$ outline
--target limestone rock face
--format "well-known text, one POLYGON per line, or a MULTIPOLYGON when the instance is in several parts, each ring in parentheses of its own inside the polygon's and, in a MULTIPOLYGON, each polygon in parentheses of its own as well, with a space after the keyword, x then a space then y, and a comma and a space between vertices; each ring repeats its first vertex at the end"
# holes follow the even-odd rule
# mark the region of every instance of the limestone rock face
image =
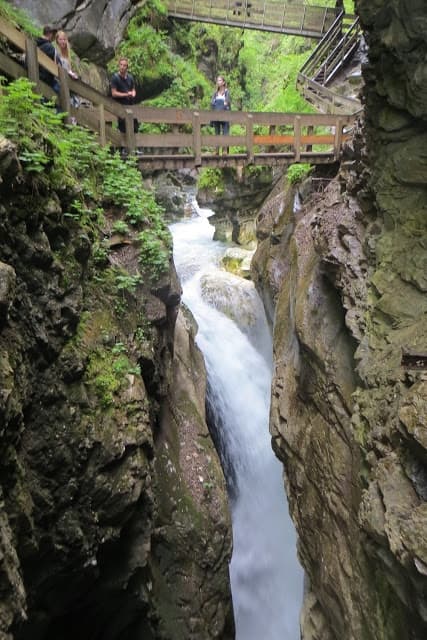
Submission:
MULTIPOLYGON (((0 256, 0 631, 1 640, 98 638, 197 639, 232 638, 232 627, 228 572, 231 538, 223 476, 204 418, 205 376, 202 359, 194 344, 194 326, 180 319, 174 334, 181 289, 173 267, 159 282, 120 293, 92 254, 92 244, 79 225, 67 216, 70 193, 57 194, 44 187, 40 194, 26 178, 12 145, 0 164, 1 237, 0 256)), ((134 268, 138 263, 138 244, 121 244, 111 240, 110 264, 134 268)))
POLYGON ((255 229, 254 220, 257 211, 271 190, 275 180, 271 169, 266 168, 254 173, 241 174, 226 168, 222 170, 221 183, 211 188, 199 188, 197 195, 197 200, 200 206, 213 209, 215 213, 210 218, 210 222, 215 228, 214 240, 231 241, 250 248, 254 246, 255 236, 255 229))
POLYGON ((73 0, 42 0, 35 2, 31 0, 12 0, 11 4, 19 8, 24 9, 41 25, 46 24, 52 24, 57 27, 63 29, 69 34, 73 47, 78 55, 85 58, 94 63, 101 64, 111 58, 115 49, 122 38, 125 29, 130 19, 134 13, 139 0, 89 0, 85 2, 77 2, 73 0))
POLYGON ((426 288, 427 233, 426 216, 426 103, 427 76, 425 72, 427 4, 418 0, 356 1, 369 49, 364 74, 365 117, 345 155, 339 178, 331 182, 324 195, 313 195, 295 215, 286 214, 286 193, 270 201, 271 226, 266 215, 260 221, 258 236, 261 240, 253 267, 256 283, 267 282, 263 296, 269 301, 274 322, 275 371, 272 394, 271 427, 275 451, 284 462, 290 509, 299 534, 299 553, 307 574, 307 590, 303 613, 303 640, 420 640, 427 635, 427 526, 426 373, 421 355, 427 355, 426 288), (406 353, 420 355, 418 368, 405 358, 406 353))

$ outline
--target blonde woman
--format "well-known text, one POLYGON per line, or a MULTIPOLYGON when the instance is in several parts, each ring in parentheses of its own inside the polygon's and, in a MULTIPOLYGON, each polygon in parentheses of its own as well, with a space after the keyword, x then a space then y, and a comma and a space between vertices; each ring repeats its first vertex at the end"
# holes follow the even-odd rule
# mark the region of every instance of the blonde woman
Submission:
POLYGON ((58 31, 55 38, 58 54, 60 58, 62 67, 67 70, 71 78, 76 79, 78 78, 77 74, 73 71, 71 65, 71 61, 70 48, 68 38, 64 31, 58 31))
MULTIPOLYGON (((67 34, 61 30, 56 33, 55 39, 57 51, 60 61, 62 67, 68 72, 69 76, 73 79, 77 79, 78 75, 72 70, 71 63, 70 47, 67 34)), ((71 104, 74 108, 78 108, 80 105, 80 99, 74 93, 70 93, 71 104)), ((75 118, 71 118, 74 125, 75 123, 75 118)))

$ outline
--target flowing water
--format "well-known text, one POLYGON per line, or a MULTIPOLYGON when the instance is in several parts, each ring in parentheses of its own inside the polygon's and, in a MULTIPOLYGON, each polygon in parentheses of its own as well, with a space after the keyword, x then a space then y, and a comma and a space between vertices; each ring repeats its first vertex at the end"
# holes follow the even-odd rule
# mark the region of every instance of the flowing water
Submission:
POLYGON ((218 445, 229 490, 233 532, 233 550, 230 573, 237 640, 296 640, 300 639, 299 618, 303 589, 303 572, 296 559, 296 536, 289 516, 282 478, 282 465, 273 454, 268 427, 271 379, 271 339, 260 300, 252 284, 225 273, 218 264, 227 246, 212 240, 214 229, 209 223, 208 216, 211 212, 197 208, 198 215, 170 226, 174 241, 174 259, 183 287, 183 302, 190 308, 198 323, 197 343, 204 355, 208 374, 208 393, 211 417, 219 432, 218 445))

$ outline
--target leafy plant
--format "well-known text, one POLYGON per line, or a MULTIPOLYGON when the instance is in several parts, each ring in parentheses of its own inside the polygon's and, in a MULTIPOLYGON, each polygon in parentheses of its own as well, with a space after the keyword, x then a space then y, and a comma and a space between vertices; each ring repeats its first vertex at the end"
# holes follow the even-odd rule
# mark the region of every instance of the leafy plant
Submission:
POLYGON ((295 184, 302 181, 308 176, 311 170, 311 165, 307 164, 294 164, 290 165, 287 171, 287 179, 291 184, 295 184))
POLYGON ((149 266, 149 271, 156 276, 160 276, 167 271, 169 265, 170 255, 171 251, 167 244, 151 229, 148 229, 141 232, 138 236, 140 243, 140 264, 145 270, 149 266))
POLYGON ((113 224, 112 230, 116 233, 123 235, 125 235, 129 233, 129 228, 126 222, 122 220, 118 220, 113 224))
POLYGON ((125 291, 134 292, 136 288, 141 282, 142 278, 139 274, 135 275, 131 275, 123 271, 124 272, 119 272, 115 274, 115 283, 118 291, 125 291))
POLYGON ((14 7, 7 0, 0 0, 0 16, 5 18, 15 26, 20 28, 30 35, 37 36, 39 35, 40 31, 34 23, 32 19, 25 10, 14 7))
POLYGON ((223 175, 221 169, 215 168, 203 168, 199 171, 198 178, 198 189, 208 189, 214 191, 219 194, 223 193, 224 189, 224 180, 223 175))

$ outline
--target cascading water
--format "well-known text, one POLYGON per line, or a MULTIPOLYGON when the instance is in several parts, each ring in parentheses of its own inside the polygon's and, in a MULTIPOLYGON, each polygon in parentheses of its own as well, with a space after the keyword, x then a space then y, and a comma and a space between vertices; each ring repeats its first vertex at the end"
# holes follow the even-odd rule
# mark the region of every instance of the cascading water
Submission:
POLYGON ((233 532, 233 551, 230 574, 236 630, 236 640, 299 640, 299 615, 303 591, 303 572, 296 559, 296 536, 289 516, 282 480, 282 467, 272 451, 268 427, 271 378, 271 339, 260 300, 252 284, 225 273, 218 265, 226 246, 212 240, 214 229, 208 222, 209 210, 200 210, 195 204, 198 215, 170 226, 174 241, 174 261, 183 286, 183 301, 191 310, 198 323, 197 343, 203 353, 207 367, 210 411, 220 433, 218 443, 229 490, 233 532), (242 284, 236 288, 236 281, 242 284))

